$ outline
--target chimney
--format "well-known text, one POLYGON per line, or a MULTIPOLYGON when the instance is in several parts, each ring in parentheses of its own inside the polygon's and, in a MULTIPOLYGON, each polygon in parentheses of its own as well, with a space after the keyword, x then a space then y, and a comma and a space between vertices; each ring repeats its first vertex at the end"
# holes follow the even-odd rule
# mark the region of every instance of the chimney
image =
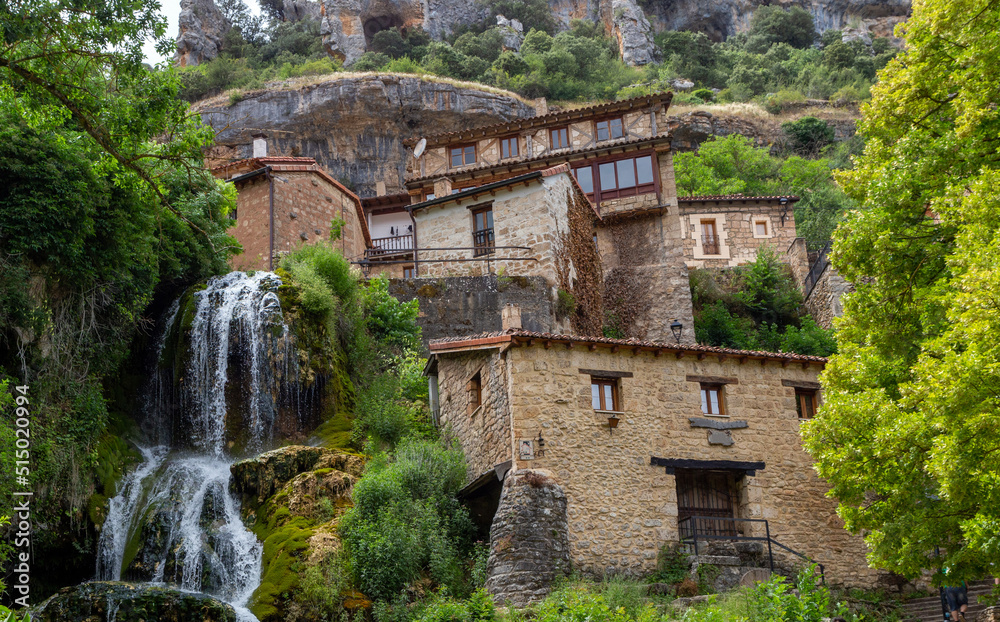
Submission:
POLYGON ((382 197, 386 195, 386 186, 384 181, 376 181, 376 196, 382 197))
POLYGON ((507 304, 502 308, 501 313, 502 330, 505 331, 512 329, 522 329, 521 316, 521 311, 519 306, 514 304, 507 304))
POLYGON ((532 102, 535 110, 536 116, 540 116, 548 114, 548 108, 547 101, 545 97, 541 97, 536 99, 532 102))
POLYGON ((434 192, 435 198, 440 198, 448 196, 452 193, 452 183, 450 178, 446 177, 438 178, 434 183, 434 192))
POLYGON ((253 141, 253 158, 260 158, 267 157, 267 143, 266 141, 267 135, 262 133, 252 135, 253 141))

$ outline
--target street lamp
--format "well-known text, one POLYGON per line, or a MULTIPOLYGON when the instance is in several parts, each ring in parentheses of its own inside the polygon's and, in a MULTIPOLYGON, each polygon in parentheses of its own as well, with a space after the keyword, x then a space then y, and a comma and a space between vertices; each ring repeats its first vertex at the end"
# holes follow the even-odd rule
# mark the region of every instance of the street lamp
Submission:
POLYGON ((670 325, 670 328, 678 344, 680 344, 680 340, 683 327, 683 324, 679 320, 675 319, 670 325))

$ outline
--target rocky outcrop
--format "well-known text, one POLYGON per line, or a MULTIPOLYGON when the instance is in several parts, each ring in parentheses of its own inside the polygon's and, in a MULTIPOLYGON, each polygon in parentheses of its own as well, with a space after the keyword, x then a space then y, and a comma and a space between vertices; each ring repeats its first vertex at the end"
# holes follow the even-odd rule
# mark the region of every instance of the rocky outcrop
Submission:
POLYGON ((621 58, 627 64, 633 66, 645 65, 655 61, 655 47, 652 34, 652 29, 641 8, 636 4, 635 0, 612 0, 613 24, 613 34, 618 42, 621 58))
POLYGON ((516 19, 508 19, 501 14, 496 17, 497 23, 497 27, 502 36, 502 43, 503 49, 515 52, 519 52, 524 39, 524 31, 522 23, 516 19))
POLYGON ((212 0, 181 0, 181 9, 178 19, 179 32, 176 42, 175 64, 182 67, 196 65, 215 58, 219 55, 225 35, 231 29, 231 24, 212 0))
POLYGON ((490 553, 488 562, 486 587, 496 602, 521 608, 548 595, 553 580, 570 571, 567 507, 566 495, 545 471, 523 469, 507 475, 490 532, 490 553))
POLYGON ((321 496, 339 497, 349 491, 356 479, 361 476, 364 464, 362 457, 323 448, 293 445, 266 452, 256 457, 233 464, 231 468, 233 476, 231 483, 232 489, 250 501, 260 504, 290 482, 294 483, 293 489, 301 491, 305 495, 317 498, 317 492, 321 492, 321 496))
POLYGON ((289 85, 271 86, 267 91, 251 94, 235 105, 221 98, 196 105, 203 120, 215 129, 217 146, 210 155, 211 165, 252 156, 252 134, 262 131, 268 134, 268 148, 271 155, 312 157, 329 173, 347 184, 361 196, 375 196, 377 182, 385 182, 388 193, 403 191, 402 182, 408 150, 402 140, 423 135, 469 128, 534 115, 534 108, 513 94, 409 76, 381 74, 377 75, 333 76, 328 80, 295 88, 289 85))
POLYGON ((284 0, 278 11, 278 17, 283 21, 299 21, 305 19, 311 19, 320 20, 322 16, 322 6, 319 2, 315 2, 311 0, 284 0))
POLYGON ((90 622, 96 620, 114 620, 118 622, 143 622, 151 620, 162 622, 188 622, 194 620, 206 622, 236 622, 237 617, 233 607, 207 595, 148 585, 137 585, 121 582, 91 582, 63 589, 42 603, 30 616, 34 622, 90 622))

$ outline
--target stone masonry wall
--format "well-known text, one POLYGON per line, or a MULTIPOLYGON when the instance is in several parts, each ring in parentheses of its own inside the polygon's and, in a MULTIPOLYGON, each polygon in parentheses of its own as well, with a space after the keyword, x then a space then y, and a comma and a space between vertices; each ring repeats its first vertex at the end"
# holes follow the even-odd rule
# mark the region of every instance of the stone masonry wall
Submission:
POLYGON ((514 445, 519 447, 522 440, 544 438, 544 453, 529 460, 513 455, 515 469, 547 469, 567 495, 571 554, 575 568, 592 573, 640 573, 652 570, 659 547, 678 538, 675 477, 649 464, 652 456, 671 459, 763 461, 766 467, 740 482, 740 517, 767 519, 774 539, 825 564, 828 581, 838 584, 873 586, 877 572, 866 567, 863 540, 847 533, 835 511, 835 501, 824 497, 828 489, 812 468, 811 457, 802 449, 795 403, 795 390, 781 381, 816 382, 819 367, 750 359, 741 363, 738 358, 661 355, 624 349, 614 353, 608 348, 568 348, 558 344, 547 350, 539 345, 514 347, 506 352, 514 445), (731 436, 732 445, 709 443, 709 435, 718 431, 694 426, 690 418, 704 418, 700 406, 700 383, 688 376, 712 376, 736 379, 722 390, 728 416, 717 421, 746 424, 721 434, 731 436), (611 434, 606 415, 592 410, 590 370, 624 374, 619 382, 621 421, 611 434))
POLYGON ((806 308, 820 326, 828 329, 833 327, 833 319, 843 315, 843 305, 841 301, 843 295, 854 291, 854 287, 839 274, 832 266, 828 266, 821 275, 805 302, 806 308))
MULTIPOLYGON (((275 268, 278 256, 305 244, 323 243, 335 245, 348 259, 362 256, 365 248, 364 235, 354 202, 348 195, 319 175, 307 170, 286 170, 274 166, 274 238, 275 268), (334 217, 344 221, 341 238, 334 243, 330 243, 330 228, 334 217)), ((268 252, 270 243, 269 184, 267 177, 261 174, 240 185, 237 202, 237 226, 229 230, 244 247, 244 253, 231 260, 235 269, 269 269, 268 252)))
POLYGON ((501 311, 508 303, 520 307, 522 324, 525 329, 540 332, 566 332, 566 321, 559 321, 555 316, 552 297, 547 283, 542 277, 500 277, 489 275, 478 277, 463 277, 396 279, 390 281, 389 292, 400 301, 418 300, 420 309, 417 321, 422 330, 425 347, 429 340, 498 331, 502 328, 501 311))
POLYGON ((496 465, 510 459, 512 448, 510 437, 510 417, 505 366, 498 364, 498 354, 496 349, 473 352, 457 356, 440 359, 438 371, 441 414, 440 425, 447 429, 459 439, 468 460, 468 482, 491 469, 496 465), (482 377, 482 402, 479 407, 469 411, 470 394, 466 383, 478 372, 482 377))
POLYGON ((496 602, 518 607, 523 607, 546 596, 554 579, 570 571, 567 513, 567 498, 558 484, 553 481, 545 471, 523 469, 507 474, 498 509, 492 524, 486 586, 496 602))
POLYGON ((731 201, 686 203, 682 201, 680 205, 683 244, 686 264, 690 267, 703 268, 716 268, 737 266, 754 260, 760 246, 764 243, 771 246, 782 256, 797 237, 792 207, 776 203, 731 201), (719 254, 708 255, 702 247, 702 220, 714 220, 720 247, 719 254), (765 221, 768 232, 762 236, 755 234, 756 221, 765 221))

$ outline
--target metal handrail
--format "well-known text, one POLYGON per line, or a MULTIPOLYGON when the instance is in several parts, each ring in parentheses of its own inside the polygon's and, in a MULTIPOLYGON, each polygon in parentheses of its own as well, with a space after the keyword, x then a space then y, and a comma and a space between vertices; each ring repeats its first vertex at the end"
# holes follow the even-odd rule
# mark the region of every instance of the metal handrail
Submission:
POLYGON ((829 264, 829 259, 828 255, 832 248, 832 242, 828 242, 820 252, 816 260, 811 267, 805 278, 803 285, 804 293, 804 298, 808 298, 818 282, 818 281, 829 264))
MULTIPOLYGON (((678 527, 687 522, 690 523, 692 535, 685 538, 681 538, 681 542, 691 541, 694 545, 695 555, 698 555, 698 539, 710 540, 714 539, 721 540, 754 541, 767 541, 770 572, 774 573, 773 545, 799 557, 804 560, 817 566, 821 575, 821 579, 825 584, 825 569, 824 565, 801 553, 777 541, 771 536, 768 521, 764 519, 753 519, 729 518, 706 516, 688 516, 678 521, 678 527), (698 520, 725 521, 733 523, 764 523, 765 537, 740 535, 720 535, 704 533, 698 534, 698 520)), ((734 528, 735 533, 739 532, 734 528)))

